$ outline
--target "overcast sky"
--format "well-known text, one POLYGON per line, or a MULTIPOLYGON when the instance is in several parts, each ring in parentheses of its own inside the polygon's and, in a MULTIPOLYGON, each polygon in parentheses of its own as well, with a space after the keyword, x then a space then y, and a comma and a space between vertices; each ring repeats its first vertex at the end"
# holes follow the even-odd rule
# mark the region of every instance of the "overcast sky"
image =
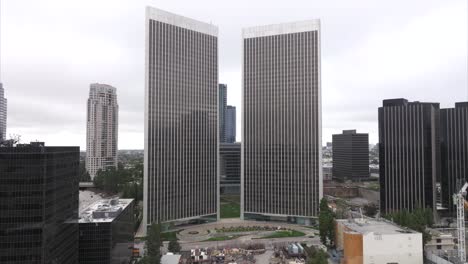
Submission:
POLYGON ((245 27, 320 18, 322 27, 322 64, 323 142, 331 141, 331 135, 345 129, 356 129, 360 132, 369 132, 371 144, 378 142, 377 110, 383 99, 401 97, 411 100, 440 102, 442 107, 453 107, 455 101, 468 101, 467 69, 467 0, 390 0, 386 1, 368 0, 254 0, 169 0, 165 1, 147 0, 0 0, 2 4, 1 17, 2 80, 8 100, 8 134, 21 134, 23 143, 32 140, 45 141, 47 145, 79 145, 84 151, 86 128, 86 105, 90 82, 107 83, 117 88, 120 109, 119 130, 119 149, 143 149, 144 101, 144 32, 145 6, 149 5, 219 26, 219 81, 228 85, 228 104, 238 106, 237 134, 240 141, 241 29, 245 27))

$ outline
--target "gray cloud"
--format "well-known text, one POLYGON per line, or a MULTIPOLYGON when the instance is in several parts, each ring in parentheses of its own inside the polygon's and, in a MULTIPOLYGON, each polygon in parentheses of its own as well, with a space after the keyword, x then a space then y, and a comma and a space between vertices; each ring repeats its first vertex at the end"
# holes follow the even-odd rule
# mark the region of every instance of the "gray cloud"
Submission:
MULTIPOLYGON (((219 26, 219 63, 220 81, 228 84, 228 103, 236 105, 240 112, 241 62, 241 27, 317 18, 322 20, 322 63, 323 141, 330 141, 332 133, 354 128, 362 132, 370 132, 370 142, 377 142, 377 109, 384 98, 403 97, 413 100, 441 102, 443 107, 453 106, 454 101, 467 100, 467 3, 463 0, 441 1, 417 0, 413 1, 337 0, 248 1, 180 0, 171 1, 87 0, 17 0, 2 2, 2 77, 9 102, 8 133, 22 134, 24 140, 44 140, 50 145, 85 145, 86 102, 90 83, 96 82, 107 83, 117 88, 120 108, 119 148, 143 148, 144 70, 144 6, 149 5, 206 22, 211 22, 219 26)), ((238 122, 238 135, 240 135, 240 116, 238 122)))

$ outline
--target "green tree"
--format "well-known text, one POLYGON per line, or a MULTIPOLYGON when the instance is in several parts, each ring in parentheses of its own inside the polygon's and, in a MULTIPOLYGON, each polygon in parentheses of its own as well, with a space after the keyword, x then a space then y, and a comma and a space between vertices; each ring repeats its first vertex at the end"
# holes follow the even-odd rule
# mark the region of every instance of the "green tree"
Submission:
POLYGON ((363 209, 364 209, 364 213, 365 215, 370 217, 374 217, 377 212, 377 208, 378 209, 376 205, 372 203, 368 203, 370 204, 366 204, 363 209))
POLYGON ((79 181, 82 182, 90 182, 91 180, 91 178, 85 166, 85 162, 80 162, 79 167, 79 181))
POLYGON ((334 217, 333 213, 329 207, 326 199, 322 198, 320 203, 319 224, 319 234, 321 242, 325 245, 329 247, 332 247, 334 243, 335 232, 334 227, 334 217))
POLYGON ((181 247, 179 243, 178 244, 177 240, 171 240, 168 245, 168 248, 169 252, 175 253, 179 253, 181 251, 181 247))
POLYGON ((145 246, 145 255, 142 260, 142 264, 160 264, 161 262, 161 256, 160 247, 162 246, 161 235, 161 225, 158 223, 154 223, 149 227, 148 231, 147 238, 145 246))
POLYGON ((404 210, 396 212, 391 213, 386 215, 385 218, 392 221, 397 224, 401 226, 406 227, 418 232, 422 233, 423 237, 423 244, 425 245, 431 238, 431 236, 426 230, 427 227, 431 227, 433 224, 433 219, 432 210, 428 208, 416 208, 411 212, 404 210))
POLYGON ((314 252, 311 257, 308 259, 307 264, 328 264, 328 254, 322 250, 315 250, 315 254, 314 252))

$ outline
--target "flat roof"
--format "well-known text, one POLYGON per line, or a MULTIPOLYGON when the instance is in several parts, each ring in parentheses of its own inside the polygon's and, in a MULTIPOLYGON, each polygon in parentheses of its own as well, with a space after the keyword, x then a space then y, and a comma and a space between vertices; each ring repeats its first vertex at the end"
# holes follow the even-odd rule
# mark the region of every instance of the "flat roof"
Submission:
POLYGON ((177 254, 171 254, 173 255, 168 254, 161 256, 161 264, 178 264, 181 257, 181 255, 177 254))
POLYGON ((153 20, 179 27, 198 32, 217 37, 218 35, 218 27, 212 24, 207 23, 195 20, 194 19, 175 14, 159 9, 153 7, 147 6, 146 9, 146 16, 147 20, 153 20))
POLYGON ((111 222, 117 217, 126 209, 129 204, 133 202, 133 199, 127 199, 112 198, 108 199, 101 199, 93 203, 80 212, 79 219, 79 223, 100 223, 111 222))
POLYGON ((315 31, 320 31, 320 19, 314 19, 312 20, 300 21, 296 22, 276 24, 259 26, 246 28, 242 29, 242 34, 244 39, 249 38, 253 38, 269 36, 287 34, 304 32, 315 31))
POLYGON ((415 234, 419 233, 410 229, 401 227, 391 222, 384 220, 371 219, 365 218, 367 219, 357 219, 349 220, 341 219, 336 221, 342 224, 353 231, 362 234, 374 233, 383 234, 415 234))

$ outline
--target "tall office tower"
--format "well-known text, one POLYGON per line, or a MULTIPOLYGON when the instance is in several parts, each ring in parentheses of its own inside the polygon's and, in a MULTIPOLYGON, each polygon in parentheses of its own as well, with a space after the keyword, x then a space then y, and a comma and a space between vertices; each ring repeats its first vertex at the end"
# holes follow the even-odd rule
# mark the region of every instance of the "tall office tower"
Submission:
POLYGON ((236 108, 237 107, 228 105, 226 108, 225 115, 225 134, 226 142, 228 143, 232 143, 236 142, 236 108))
POLYGON ((441 160, 441 191, 442 205, 450 211, 453 215, 456 211, 453 203, 452 196, 453 194, 457 193, 468 180, 468 102, 464 102, 462 103, 456 103, 455 108, 441 109, 440 114, 441 160))
POLYGON ((235 194, 240 195, 240 182, 241 160, 241 143, 220 143, 220 194, 235 194))
POLYGON ((358 180, 366 178, 369 178, 369 137, 367 133, 356 133, 356 130, 344 130, 342 134, 336 134, 332 136, 333 142, 333 177, 342 180, 358 180))
POLYGON ((5 140, 6 138, 7 118, 7 100, 4 95, 4 90, 3 85, 4 84, 0 83, 0 140, 5 140))
POLYGON ((308 224, 314 218, 318 216, 319 202, 322 196, 321 139, 320 37, 320 20, 300 22, 256 27, 243 29, 243 84, 242 177, 242 217, 246 219, 280 220, 308 224))
POLYGON ((145 162, 144 185, 144 220, 148 225, 156 221, 174 223, 195 222, 199 220, 216 220, 218 209, 218 119, 217 115, 218 109, 218 30, 216 26, 149 7, 146 10, 146 84, 145 107, 145 162))
POLYGON ((47 147, 41 142, 32 142, 34 143, 0 148, 0 264, 29 263, 47 264, 52 263, 78 263, 78 227, 77 223, 78 213, 79 187, 78 180, 80 147, 47 147))
POLYGON ((379 151, 380 173, 380 207, 382 214, 403 210, 412 210, 416 208, 430 208, 436 214, 436 181, 440 174, 439 116, 440 112, 438 103, 409 102, 405 99, 391 99, 383 101, 383 106, 379 108, 379 151))
POLYGON ((118 137, 118 108, 116 88, 109 85, 96 83, 92 85, 91 83, 87 108, 87 138, 86 161, 86 168, 92 180, 99 170, 104 170, 117 167, 118 137))
POLYGON ((218 122, 219 136, 220 142, 226 142, 226 114, 227 92, 227 85, 225 84, 219 84, 218 101, 218 122))

